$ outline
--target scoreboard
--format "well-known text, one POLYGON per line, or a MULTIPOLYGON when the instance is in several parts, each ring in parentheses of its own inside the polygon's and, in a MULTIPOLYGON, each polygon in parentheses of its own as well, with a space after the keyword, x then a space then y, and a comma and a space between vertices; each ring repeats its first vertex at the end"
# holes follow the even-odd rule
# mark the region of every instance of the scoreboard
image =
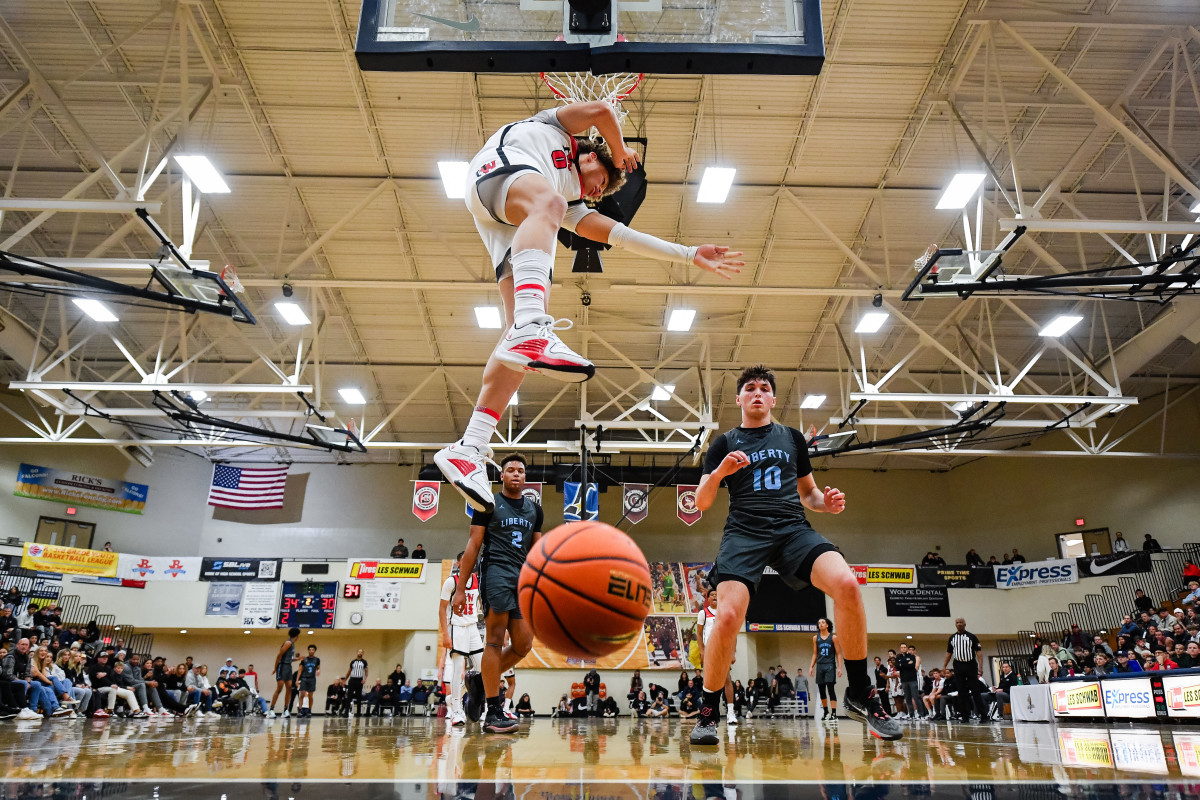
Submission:
POLYGON ((283 581, 277 625, 278 628, 333 628, 339 589, 339 582, 283 581))

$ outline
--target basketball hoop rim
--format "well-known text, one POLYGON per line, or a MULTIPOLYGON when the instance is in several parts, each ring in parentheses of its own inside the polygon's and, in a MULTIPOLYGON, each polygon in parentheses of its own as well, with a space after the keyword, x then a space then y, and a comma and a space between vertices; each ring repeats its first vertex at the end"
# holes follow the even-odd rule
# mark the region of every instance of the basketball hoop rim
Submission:
MULTIPOLYGON (((585 102, 583 98, 574 97, 560 90, 547 76, 555 73, 539 72, 539 78, 557 99, 569 102, 585 102)), ((602 98, 589 98, 593 99, 601 99, 611 104, 619 103, 628 98, 640 85, 644 81, 645 73, 636 73, 636 78, 628 89, 610 96, 602 98)))

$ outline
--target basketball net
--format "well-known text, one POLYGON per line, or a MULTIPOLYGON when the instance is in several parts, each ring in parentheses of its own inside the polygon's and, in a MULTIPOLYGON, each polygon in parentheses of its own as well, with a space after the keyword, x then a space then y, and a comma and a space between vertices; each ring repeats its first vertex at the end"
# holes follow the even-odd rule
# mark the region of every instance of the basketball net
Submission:
POLYGON ((551 73, 543 72, 538 75, 562 105, 568 105, 573 103, 598 100, 607 103, 616 113, 620 122, 624 124, 627 114, 620 103, 626 99, 638 88, 644 77, 644 73, 619 73, 604 75, 596 75, 589 73, 551 73))
POLYGON ((938 250, 940 246, 936 243, 932 243, 926 250, 923 255, 914 261, 914 267, 918 272, 925 267, 925 266, 938 250))
POLYGON ((222 281, 235 293, 245 293, 244 285, 240 282, 235 269, 232 265, 226 265, 222 270, 220 274, 222 281))

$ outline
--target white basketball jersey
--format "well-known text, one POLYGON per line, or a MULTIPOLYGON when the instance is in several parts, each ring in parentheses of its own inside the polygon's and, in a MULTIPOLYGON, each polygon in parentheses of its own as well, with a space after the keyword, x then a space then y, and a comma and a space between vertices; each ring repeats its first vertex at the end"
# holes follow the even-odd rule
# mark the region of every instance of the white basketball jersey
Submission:
MULTIPOLYGON (((452 625, 476 625, 478 621, 479 597, 479 581, 477 573, 472 573, 469 577, 465 590, 465 603, 462 615, 455 614, 452 609, 450 621, 452 625)), ((452 576, 444 582, 440 596, 441 600, 450 601, 456 588, 456 577, 452 576)))
POLYGON ((564 130, 558 121, 556 107, 542 111, 529 118, 505 126, 492 135, 471 163, 475 170, 472 179, 477 180, 497 169, 510 164, 523 164, 532 166, 552 183, 556 190, 569 202, 581 199, 581 183, 576 163, 577 147, 575 139, 564 130))
POLYGON ((697 623, 700 627, 702 632, 702 643, 706 646, 713 628, 716 615, 715 611, 705 604, 697 615, 697 623))

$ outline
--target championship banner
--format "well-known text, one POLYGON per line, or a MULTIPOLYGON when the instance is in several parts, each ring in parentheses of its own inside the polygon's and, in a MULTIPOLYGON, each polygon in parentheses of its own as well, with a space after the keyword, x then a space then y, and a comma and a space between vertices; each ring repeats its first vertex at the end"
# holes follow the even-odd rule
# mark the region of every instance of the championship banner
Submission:
POLYGON ((201 564, 200 581, 279 581, 282 559, 264 559, 254 558, 232 559, 220 559, 204 557, 201 564))
POLYGON ((688 526, 693 525, 701 519, 703 513, 696 507, 696 497, 697 485, 677 485, 677 516, 688 526))
POLYGON ((527 482, 524 486, 522 493, 523 497, 529 498, 538 505, 542 505, 542 492, 543 484, 540 482, 527 482))
POLYGON ((625 483, 623 487, 623 516, 633 524, 639 523, 648 516, 648 499, 650 488, 650 484, 637 484, 625 483))
POLYGON ((951 614, 947 587, 917 588, 893 588, 884 588, 886 615, 890 617, 940 617, 949 618, 951 614))
POLYGON ((248 628, 274 628, 276 615, 278 611, 278 595, 280 584, 276 582, 247 582, 242 584, 243 588, 241 610, 242 626, 248 628))
POLYGON ((590 521, 598 518, 598 487, 594 484, 587 484, 586 493, 581 492, 582 483, 577 482, 564 482, 563 486, 564 498, 564 521, 590 521))
POLYGON ((199 581, 202 563, 202 557, 181 557, 147 556, 128 554, 119 554, 117 573, 119 578, 146 581, 162 581, 185 582, 199 581))
POLYGON ((19 469, 14 495, 18 496, 141 515, 146 505, 149 486, 102 478, 21 463, 19 469))
POLYGON ((440 481, 415 481, 413 492, 413 505, 412 510, 414 515, 423 522, 427 522, 437 514, 440 494, 440 481))
POLYGON ((352 560, 348 561, 348 577, 353 580, 360 581, 384 580, 417 583, 426 583, 426 567, 429 562, 422 560, 352 560))
POLYGON ((25 542, 21 562, 22 568, 40 571, 100 577, 117 578, 119 553, 57 546, 33 542, 25 542))
POLYGON ((1151 571, 1151 559, 1149 551, 1140 551, 1117 553, 1076 559, 1078 574, 1080 578, 1143 573, 1151 571))
POLYGON ((916 569, 910 565, 855 565, 851 566, 859 585, 885 585, 910 586, 915 583, 916 569))
POLYGON ((1059 559, 1035 562, 993 566, 996 588, 1007 589, 1056 584, 1077 583, 1079 574, 1076 559, 1059 559))

